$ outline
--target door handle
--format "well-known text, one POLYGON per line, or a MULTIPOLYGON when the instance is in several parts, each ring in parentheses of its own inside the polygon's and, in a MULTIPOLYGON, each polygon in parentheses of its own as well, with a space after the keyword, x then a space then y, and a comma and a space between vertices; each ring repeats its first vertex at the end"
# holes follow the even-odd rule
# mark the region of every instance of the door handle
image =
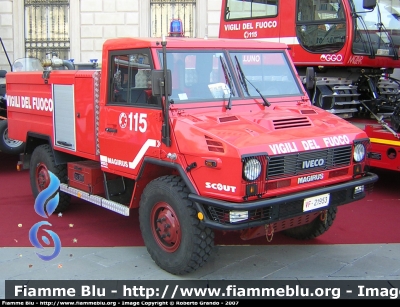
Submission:
POLYGON ((117 131, 117 129, 113 128, 105 128, 105 131, 108 132, 116 133, 117 131))
POLYGON ((56 142, 57 144, 69 147, 72 147, 72 144, 65 141, 59 141, 57 140, 56 142))

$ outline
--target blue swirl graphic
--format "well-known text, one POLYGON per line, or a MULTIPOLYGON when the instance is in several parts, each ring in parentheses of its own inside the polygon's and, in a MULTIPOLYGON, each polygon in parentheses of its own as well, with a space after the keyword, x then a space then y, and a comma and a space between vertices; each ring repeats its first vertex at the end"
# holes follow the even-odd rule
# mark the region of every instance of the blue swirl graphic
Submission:
MULTIPOLYGON (((58 256, 61 250, 61 242, 58 235, 52 231, 44 229, 44 231, 48 233, 52 239, 54 243, 54 250, 53 254, 47 256, 39 253, 36 253, 39 258, 45 261, 48 261, 53 259, 58 256)), ((33 225, 29 232, 29 239, 32 245, 37 248, 41 249, 45 249, 44 248, 39 241, 37 237, 39 229, 42 225, 47 225, 52 226, 49 222, 45 221, 42 221, 37 223, 33 225)), ((46 245, 49 245, 50 243, 47 237, 43 236, 42 235, 42 239, 46 245)))
POLYGON ((60 181, 53 173, 49 171, 50 180, 50 184, 47 188, 40 192, 36 198, 34 206, 35 212, 42 217, 47 218, 52 214, 58 205, 59 201, 59 193, 58 193, 60 185, 60 181))
MULTIPOLYGON (((59 193, 60 181, 53 173, 49 171, 50 181, 49 186, 45 189, 39 193, 35 200, 34 208, 36 213, 42 217, 47 218, 54 212, 58 205, 59 201, 59 193)), ((53 259, 58 256, 61 250, 61 242, 58 235, 52 231, 44 229, 50 236, 54 244, 54 252, 50 255, 43 255, 39 253, 36 253, 39 258, 43 260, 48 261, 53 259)), ((32 245, 37 248, 44 249, 37 237, 39 229, 42 225, 47 225, 52 226, 49 222, 45 221, 40 222, 32 226, 29 232, 29 239, 32 245)), ((42 236, 42 240, 46 245, 50 245, 50 241, 46 236, 42 236)))

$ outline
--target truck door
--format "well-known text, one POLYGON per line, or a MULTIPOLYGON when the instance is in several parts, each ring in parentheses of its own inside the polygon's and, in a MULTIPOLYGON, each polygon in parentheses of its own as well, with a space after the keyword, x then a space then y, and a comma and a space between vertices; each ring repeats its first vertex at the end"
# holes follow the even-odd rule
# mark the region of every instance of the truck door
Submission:
POLYGON ((99 126, 99 138, 101 166, 103 170, 120 173, 121 172, 137 175, 145 156, 158 156, 161 142, 161 132, 162 118, 160 101, 152 96, 151 89, 151 56, 149 50, 135 50, 128 52, 114 52, 109 56, 110 63, 108 83, 108 97, 105 105, 101 106, 99 126))

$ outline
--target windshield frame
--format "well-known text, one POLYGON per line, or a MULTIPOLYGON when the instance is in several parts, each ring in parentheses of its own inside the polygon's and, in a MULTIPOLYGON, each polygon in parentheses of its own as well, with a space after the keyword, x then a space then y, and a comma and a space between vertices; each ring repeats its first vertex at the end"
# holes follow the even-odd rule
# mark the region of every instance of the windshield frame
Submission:
MULTIPOLYGON (((167 49, 167 63, 172 75, 172 94, 169 98, 176 104, 196 102, 229 101, 248 99, 252 101, 262 98, 293 97, 304 96, 304 89, 290 60, 285 49, 277 50, 263 50, 257 49, 253 50, 243 49, 222 50, 188 49, 167 49), (240 81, 240 77, 234 60, 235 54, 240 59, 239 63, 249 81, 259 89, 260 93, 250 83, 247 86, 251 96, 247 95, 243 85, 240 81), (198 72, 203 77, 209 75, 208 84, 199 91, 195 88, 199 79, 198 72), (256 61, 249 66, 244 59, 252 57, 258 57, 256 61), (189 73, 196 74, 196 77, 189 77, 189 73), (225 69, 223 63, 227 63, 225 69), (264 59, 263 62, 256 62, 264 59), (269 57, 270 61, 266 62, 269 57)), ((163 56, 160 50, 157 55, 162 67, 163 56)))

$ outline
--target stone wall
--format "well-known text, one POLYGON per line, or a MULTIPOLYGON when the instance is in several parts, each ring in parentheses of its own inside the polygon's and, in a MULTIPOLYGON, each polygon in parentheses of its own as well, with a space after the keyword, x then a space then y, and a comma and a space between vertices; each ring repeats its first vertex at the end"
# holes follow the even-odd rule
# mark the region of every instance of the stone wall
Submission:
MULTIPOLYGON (((12 16, 13 10, 13 1, 9 0, 0 0, 0 37, 2 40, 4 46, 11 61, 12 61, 14 57, 13 39, 13 14, 12 16)), ((0 46, 0 70, 5 70, 10 71, 10 67, 3 49, 3 46, 0 46)))

